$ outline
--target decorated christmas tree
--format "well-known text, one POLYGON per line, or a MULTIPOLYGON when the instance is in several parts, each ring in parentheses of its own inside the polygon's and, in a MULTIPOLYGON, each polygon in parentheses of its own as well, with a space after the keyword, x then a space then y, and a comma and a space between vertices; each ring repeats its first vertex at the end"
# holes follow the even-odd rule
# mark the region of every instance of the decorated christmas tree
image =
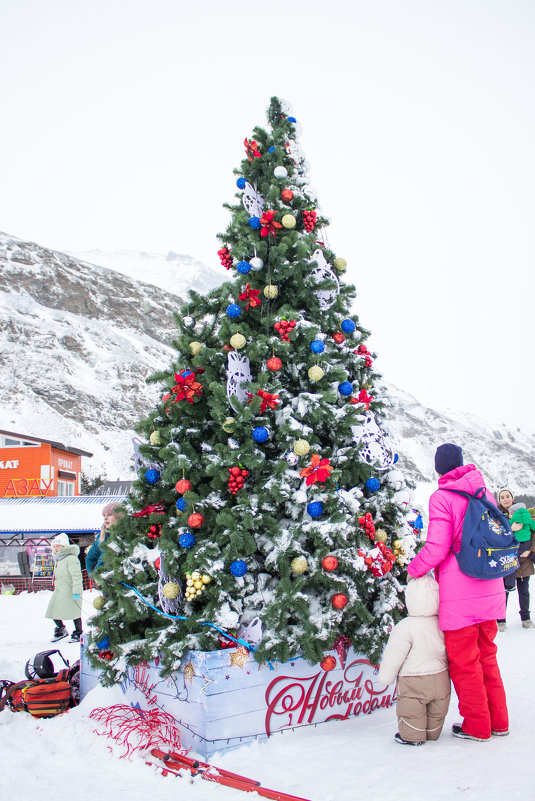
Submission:
POLYGON ((410 521, 409 496, 381 420, 384 399, 366 342, 369 334, 352 311, 355 288, 342 282, 347 263, 326 244, 326 221, 307 185, 306 166, 296 141, 296 121, 278 98, 270 100, 267 128, 255 128, 251 139, 245 139, 245 158, 236 172, 237 198, 218 254, 231 279, 205 296, 193 292, 177 317, 176 359, 168 370, 150 378, 162 386, 160 403, 136 429, 142 437, 137 458, 138 481, 105 548, 89 652, 93 663, 103 669, 106 683, 120 679, 127 667, 158 658, 164 673, 177 669, 188 649, 212 650, 235 645, 251 649, 256 659, 285 661, 297 655, 326 667, 325 651, 352 646, 376 664, 392 625, 403 615, 402 588, 405 567, 417 544, 410 521))

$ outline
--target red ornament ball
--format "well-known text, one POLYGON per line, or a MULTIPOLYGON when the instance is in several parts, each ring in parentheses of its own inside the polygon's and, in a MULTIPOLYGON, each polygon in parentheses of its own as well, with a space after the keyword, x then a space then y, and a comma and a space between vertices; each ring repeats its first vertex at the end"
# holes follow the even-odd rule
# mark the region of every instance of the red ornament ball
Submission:
POLYGON ((347 605, 348 601, 348 597, 343 593, 338 593, 332 596, 331 603, 333 608, 341 610, 347 605))
POLYGON ((177 482, 175 486, 176 490, 179 494, 184 494, 192 489, 192 483, 186 479, 182 479, 177 482))
POLYGON ((286 203, 288 203, 293 199, 294 195, 293 191, 289 189, 285 189, 281 191, 281 199, 286 203))
POLYGON ((344 334, 341 332, 335 332, 333 335, 333 340, 338 344, 342 344, 345 340, 344 334))
POLYGON ((205 519, 203 515, 199 513, 192 513, 188 518, 188 526, 194 529, 200 529, 204 523, 205 519))
POLYGON ((151 539, 156 539, 160 536, 161 532, 161 525, 157 524, 152 524, 149 528, 147 532, 147 536, 151 539))
POLYGON ((328 655, 321 661, 320 666, 323 670, 327 672, 333 670, 336 666, 336 659, 333 655, 328 655))
POLYGON ((338 560, 335 556, 329 555, 324 557, 322 561, 322 566, 325 571, 330 572, 335 571, 338 566, 338 560))
POLYGON ((280 358, 274 356, 267 360, 267 365, 268 369, 274 372, 279 371, 282 367, 282 362, 280 358))

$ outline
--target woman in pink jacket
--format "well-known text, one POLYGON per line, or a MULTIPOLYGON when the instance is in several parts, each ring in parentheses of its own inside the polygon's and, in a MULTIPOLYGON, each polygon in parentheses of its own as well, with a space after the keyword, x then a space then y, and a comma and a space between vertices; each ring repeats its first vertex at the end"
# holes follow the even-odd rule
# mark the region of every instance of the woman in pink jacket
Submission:
MULTIPOLYGON (((429 503, 429 522, 427 538, 424 547, 408 566, 409 575, 419 577, 434 568, 439 585, 439 626, 444 632, 449 671, 459 702, 459 710, 464 719, 461 725, 452 726, 454 736, 481 741, 490 740, 491 735, 507 735, 509 722, 505 693, 496 658, 497 619, 505 617, 505 593, 502 579, 481 580, 469 577, 460 571, 454 552, 460 549, 464 516, 468 503, 467 499, 452 492, 440 491, 447 488, 472 493, 485 485, 481 472, 473 464, 463 465, 462 448, 449 443, 438 447, 435 456, 435 468, 439 474, 439 489, 432 494, 429 503)), ((493 496, 487 491, 485 496, 495 504, 493 496)))

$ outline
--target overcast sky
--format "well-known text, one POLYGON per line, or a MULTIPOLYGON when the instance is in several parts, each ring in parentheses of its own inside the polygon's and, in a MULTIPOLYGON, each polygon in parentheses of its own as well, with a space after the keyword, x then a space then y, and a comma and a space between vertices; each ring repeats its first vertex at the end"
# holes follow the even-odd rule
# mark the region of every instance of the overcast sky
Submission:
POLYGON ((142 0, 0 0, 1 123, 0 128, 0 230, 59 250, 120 249, 187 253, 208 264, 218 265, 216 233, 225 229, 229 217, 221 204, 234 198, 234 173, 243 155, 243 138, 265 122, 265 110, 273 93, 289 101, 302 131, 300 142, 310 164, 309 175, 324 214, 330 217, 329 243, 337 255, 345 257, 358 292, 355 309, 372 334, 371 343, 385 378, 431 406, 459 409, 535 431, 534 307, 535 117, 535 4, 530 0, 383 0, 301 0, 255 4, 241 0, 142 0))

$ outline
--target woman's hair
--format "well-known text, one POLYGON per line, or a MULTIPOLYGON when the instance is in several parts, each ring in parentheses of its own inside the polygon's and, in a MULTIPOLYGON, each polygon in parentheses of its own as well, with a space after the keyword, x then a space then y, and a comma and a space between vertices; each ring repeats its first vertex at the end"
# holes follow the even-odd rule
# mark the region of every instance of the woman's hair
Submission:
MULTIPOLYGON (((124 511, 120 502, 115 501, 107 504, 103 507, 102 512, 103 516, 112 515, 118 516, 124 511)), ((104 542, 106 538, 107 529, 104 523, 103 524, 100 531, 99 540, 100 542, 104 542)))

